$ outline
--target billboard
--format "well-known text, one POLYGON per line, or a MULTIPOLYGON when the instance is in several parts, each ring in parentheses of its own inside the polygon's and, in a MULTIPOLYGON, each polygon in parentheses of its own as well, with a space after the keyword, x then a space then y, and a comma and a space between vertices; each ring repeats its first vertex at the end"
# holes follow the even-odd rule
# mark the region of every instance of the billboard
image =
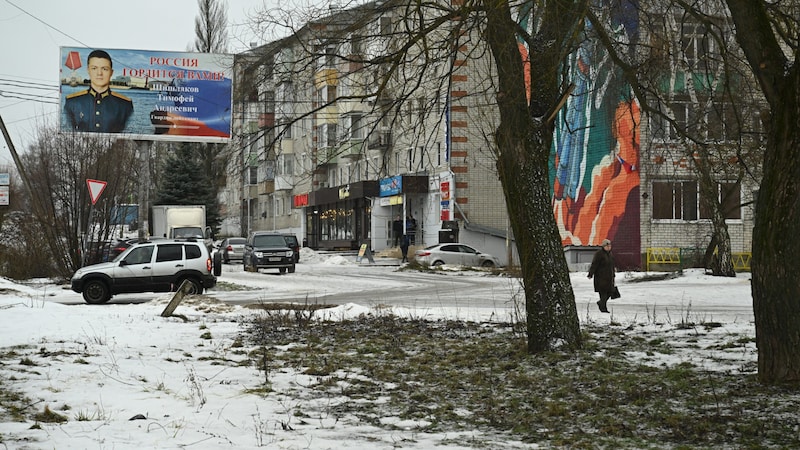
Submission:
POLYGON ((96 49, 77 47, 60 47, 60 131, 65 132, 85 132, 116 135, 123 134, 130 139, 208 142, 226 142, 231 136, 233 55, 219 54, 115 49, 96 49))

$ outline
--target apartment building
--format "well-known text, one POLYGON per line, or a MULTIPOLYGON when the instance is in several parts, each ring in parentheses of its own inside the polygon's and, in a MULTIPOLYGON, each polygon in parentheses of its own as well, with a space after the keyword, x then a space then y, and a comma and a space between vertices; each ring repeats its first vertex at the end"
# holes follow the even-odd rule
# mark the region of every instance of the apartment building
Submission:
MULTIPOLYGON (((441 239, 459 239, 513 262, 515 258, 503 191, 497 177, 491 136, 497 125, 492 59, 480 39, 465 32, 462 39, 450 40, 446 25, 423 46, 400 47, 408 42, 403 33, 420 23, 405 14, 402 1, 377 1, 311 21, 291 36, 237 55, 234 142, 240 156, 231 166, 230 186, 224 191, 228 214, 225 224, 232 231, 276 230, 295 233, 306 245, 316 249, 355 249, 365 243, 376 252, 394 246, 393 223, 399 218, 418 246, 435 244, 441 239)), ((739 158, 748 156, 728 145, 743 135, 758 136, 758 117, 738 117, 734 128, 731 104, 692 87, 701 73, 710 71, 700 56, 715 50, 702 26, 686 27, 664 14, 665 30, 642 30, 639 16, 628 11, 607 11, 620 40, 630 43, 631 56, 654 53, 654 41, 669 43, 682 51, 675 54, 661 116, 645 109, 597 41, 587 38, 568 60, 564 72, 575 88, 557 117, 550 172, 554 212, 569 263, 580 270, 602 239, 612 239, 620 267, 634 269, 646 267, 649 248, 672 248, 703 251, 712 237, 711 213, 702 195, 715 195, 722 204, 734 253, 748 254, 753 223, 753 195, 758 179, 742 176, 739 158), (708 184, 701 183, 698 161, 713 161, 715 194, 708 194, 708 184)), ((758 142, 750 138, 748 145, 757 150, 758 142)))

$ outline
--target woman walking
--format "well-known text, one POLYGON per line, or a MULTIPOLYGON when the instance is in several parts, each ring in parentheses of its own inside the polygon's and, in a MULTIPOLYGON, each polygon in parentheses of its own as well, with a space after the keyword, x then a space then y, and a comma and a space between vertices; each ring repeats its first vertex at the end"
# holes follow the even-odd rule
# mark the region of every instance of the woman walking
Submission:
POLYGON ((597 304, 601 312, 608 313, 607 302, 611 296, 615 288, 615 271, 613 254, 611 252, 611 241, 607 239, 603 239, 601 248, 597 250, 593 258, 588 274, 588 278, 594 278, 594 289, 599 295, 599 300, 597 304))

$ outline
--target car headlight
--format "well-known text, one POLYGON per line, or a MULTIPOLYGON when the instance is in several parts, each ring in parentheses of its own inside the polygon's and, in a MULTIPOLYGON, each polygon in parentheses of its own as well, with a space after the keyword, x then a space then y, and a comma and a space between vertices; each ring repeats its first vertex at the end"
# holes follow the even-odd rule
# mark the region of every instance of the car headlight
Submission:
POLYGON ((287 251, 285 256, 288 257, 292 257, 294 253, 292 252, 294 251, 291 250, 287 251))
POLYGON ((254 253, 257 258, 262 258, 263 256, 263 252, 257 251, 255 252, 254 253))

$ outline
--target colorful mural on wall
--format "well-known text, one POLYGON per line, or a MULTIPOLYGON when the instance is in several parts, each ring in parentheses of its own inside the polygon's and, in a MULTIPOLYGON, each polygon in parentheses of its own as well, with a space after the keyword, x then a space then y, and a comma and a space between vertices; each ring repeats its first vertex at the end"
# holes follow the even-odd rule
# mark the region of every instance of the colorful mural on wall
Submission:
MULTIPOLYGON (((598 42, 592 39, 591 25, 587 22, 584 40, 576 52, 570 56, 565 69, 575 89, 557 117, 550 171, 554 212, 564 246, 595 246, 607 238, 613 241, 617 264, 622 267, 636 267, 640 265, 640 205, 639 201, 640 115, 639 105, 606 52, 598 42)), ((600 0, 599 5, 606 13, 612 30, 617 34, 616 38, 635 43, 638 39, 638 6, 635 0, 600 0)))

